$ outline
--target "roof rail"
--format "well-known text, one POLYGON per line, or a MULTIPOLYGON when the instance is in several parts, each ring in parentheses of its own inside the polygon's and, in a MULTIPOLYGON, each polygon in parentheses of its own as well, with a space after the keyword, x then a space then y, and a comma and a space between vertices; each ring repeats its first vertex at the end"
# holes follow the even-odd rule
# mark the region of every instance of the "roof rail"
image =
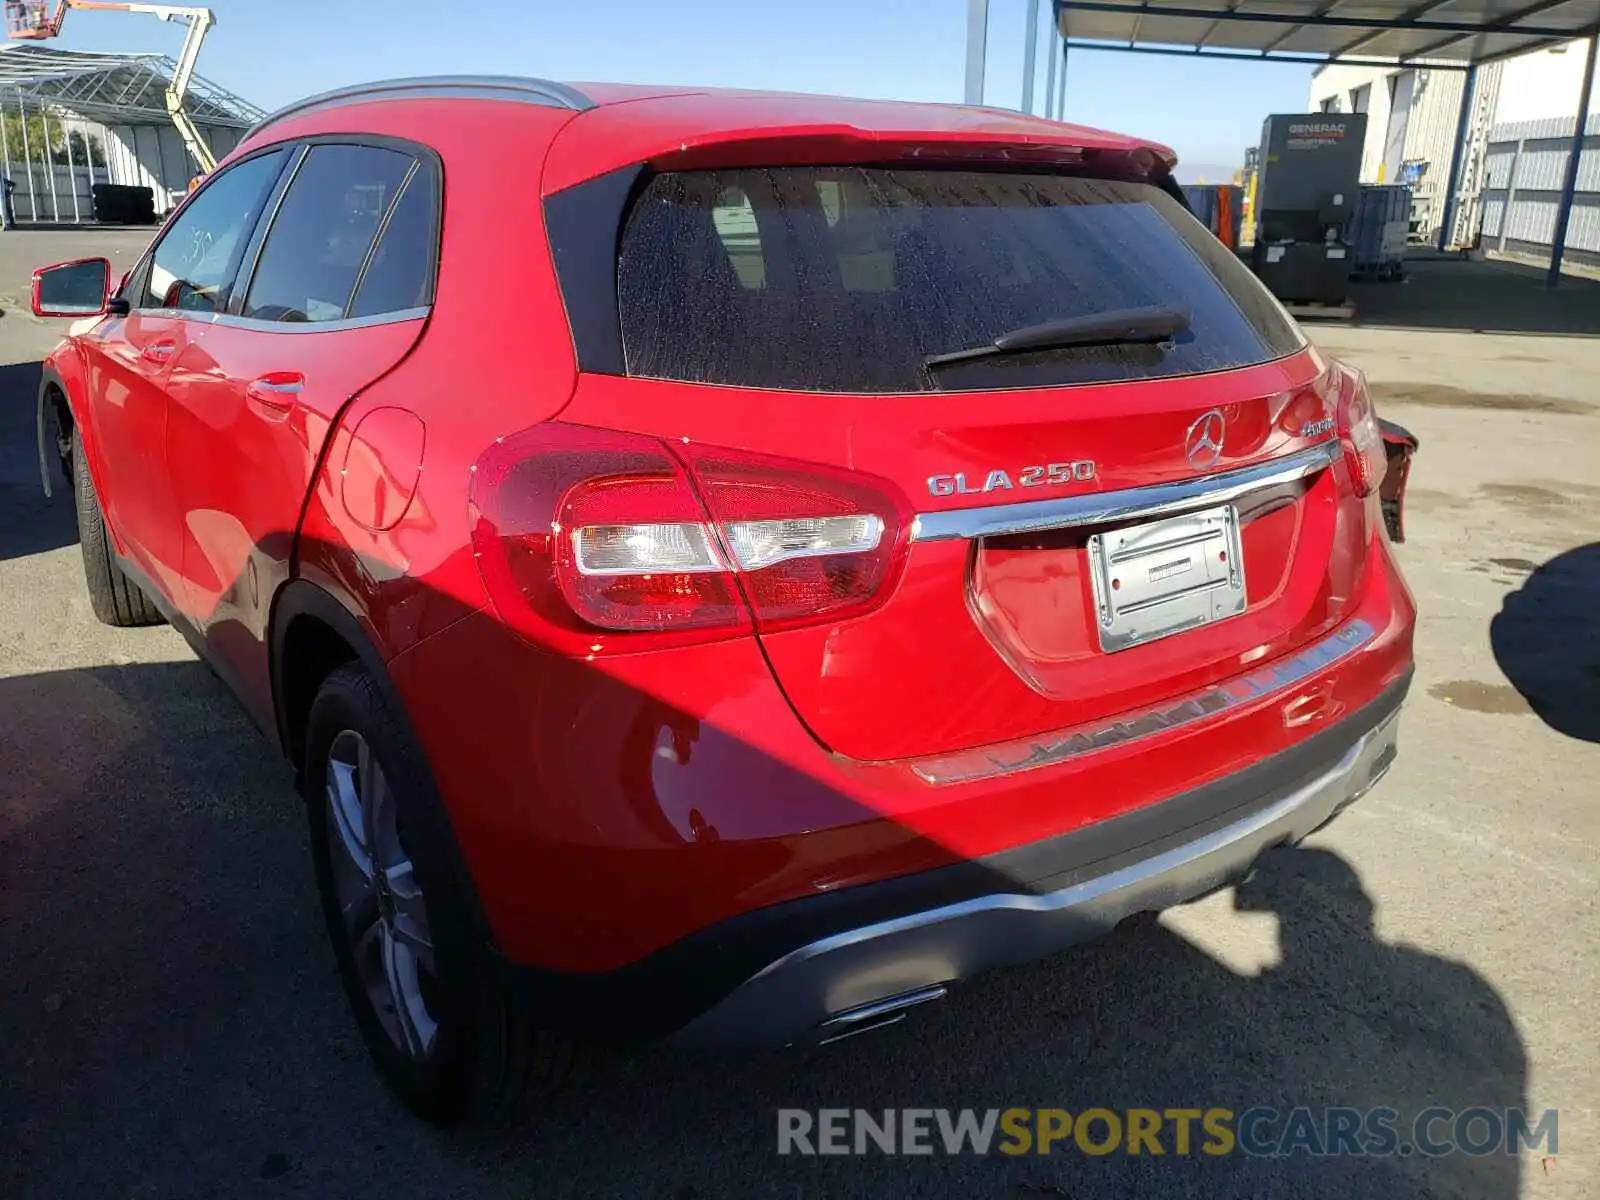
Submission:
POLYGON ((310 96, 271 113, 247 132, 246 138, 281 120, 321 108, 378 100, 438 97, 506 100, 583 111, 594 107, 594 103, 580 91, 565 84, 541 79, 511 76, 475 75, 442 75, 392 79, 349 86, 310 96))

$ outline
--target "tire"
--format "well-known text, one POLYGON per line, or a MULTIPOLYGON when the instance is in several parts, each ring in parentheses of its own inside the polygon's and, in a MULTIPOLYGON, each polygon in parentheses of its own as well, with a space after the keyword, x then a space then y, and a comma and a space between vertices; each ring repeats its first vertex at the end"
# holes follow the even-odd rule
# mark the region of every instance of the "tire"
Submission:
POLYGON ((437 1125, 503 1126, 525 1116, 532 1102, 556 1089, 571 1072, 575 1048, 569 1040, 535 1029, 525 1002, 475 916, 470 886, 447 849, 450 834, 419 749, 381 690, 361 666, 350 664, 335 669, 324 682, 310 710, 303 781, 313 857, 323 910, 348 1000, 378 1072, 412 1112, 437 1125))
POLYGON ((87 589, 94 615, 104 624, 115 627, 135 627, 159 624, 164 619, 142 589, 125 574, 117 562, 87 463, 80 435, 75 430, 72 437, 72 471, 79 537, 87 589))

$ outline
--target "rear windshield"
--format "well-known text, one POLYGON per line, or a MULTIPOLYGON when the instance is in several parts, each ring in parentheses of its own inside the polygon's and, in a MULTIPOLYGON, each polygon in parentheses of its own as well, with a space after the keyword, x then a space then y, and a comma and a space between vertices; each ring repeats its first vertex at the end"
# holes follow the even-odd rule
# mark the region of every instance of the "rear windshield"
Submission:
POLYGON ((1218 371, 1280 358, 1303 347, 1302 335, 1246 268, 1173 199, 1152 185, 1053 175, 847 167, 798 167, 667 173, 652 178, 628 215, 618 253, 617 292, 626 370, 636 376, 774 389, 883 392, 986 389, 1120 381, 1218 371), (1004 333, 1051 321, 1150 305, 1188 309, 1191 327, 1166 343, 1036 350, 929 368, 927 358, 988 344, 1004 333))

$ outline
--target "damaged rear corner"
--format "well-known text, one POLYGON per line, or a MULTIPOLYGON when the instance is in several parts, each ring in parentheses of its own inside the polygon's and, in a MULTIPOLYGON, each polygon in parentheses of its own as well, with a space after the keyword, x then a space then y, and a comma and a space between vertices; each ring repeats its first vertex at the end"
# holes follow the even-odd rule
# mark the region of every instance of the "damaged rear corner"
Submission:
POLYGON ((1379 423, 1386 453, 1387 467, 1379 492, 1385 525, 1391 541, 1397 543, 1404 542, 1404 495, 1412 460, 1419 447, 1419 440, 1413 433, 1398 424, 1380 418, 1379 423))

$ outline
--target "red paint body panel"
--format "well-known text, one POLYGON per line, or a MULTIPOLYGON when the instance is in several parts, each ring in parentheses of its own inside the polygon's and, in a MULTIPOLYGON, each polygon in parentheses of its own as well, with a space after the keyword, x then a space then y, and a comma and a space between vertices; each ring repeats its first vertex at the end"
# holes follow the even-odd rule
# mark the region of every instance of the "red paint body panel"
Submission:
MULTIPOLYGON (((370 632, 385 658, 459 614, 454 594, 482 589, 469 558, 441 579, 427 576, 428 561, 446 562, 466 542, 464 493, 469 465, 493 436, 539 419, 564 404, 574 375, 569 345, 538 356, 507 357, 501 348, 523 339, 528 320, 547 325, 565 318, 535 209, 522 230, 484 239, 470 226, 445 223, 433 312, 426 324, 437 335, 418 344, 423 320, 328 333, 259 331, 220 324, 207 326, 183 355, 157 435, 181 495, 170 499, 172 519, 161 524, 182 569, 159 572, 173 600, 203 631, 215 659, 262 728, 274 728, 268 641, 272 600, 289 576, 303 509, 307 525, 298 572, 328 589, 370 632), (426 487, 412 480, 405 527, 391 534, 367 529, 346 510, 342 487, 311 486, 325 444, 342 409, 359 393, 351 421, 387 404, 404 412, 435 396, 446 411, 472 410, 489 421, 436 435, 430 454, 441 483, 450 480, 447 520, 437 520, 426 487), (252 380, 286 370, 304 379, 298 402, 285 413, 264 410, 244 393, 252 380), (481 283, 517 260, 529 264, 517 277, 519 304, 482 306, 481 283), (463 361, 495 364, 488 398, 461 394, 463 361), (376 385, 404 358, 407 379, 391 392, 376 385), (524 402, 501 403, 499 396, 520 394, 524 402)), ((538 156, 525 163, 526 183, 518 186, 516 164, 486 162, 478 150, 487 136, 523 135, 536 147, 572 115, 558 110, 460 102, 448 123, 435 126, 413 102, 398 102, 316 113, 272 127, 271 136, 242 147, 229 160, 269 142, 350 130, 408 138, 440 152, 449 202, 469 209, 498 206, 509 188, 536 186, 538 156)), ((328 448, 327 462, 335 480, 351 450, 347 437, 328 448)))
POLYGON ((425 448, 426 426, 416 415, 400 408, 371 409, 352 430, 349 443, 338 467, 342 478, 340 493, 345 510, 356 522, 376 532, 389 530, 401 519, 415 494, 425 448))
POLYGON ((173 366, 200 328, 190 320, 135 312, 124 318, 107 318, 78 339, 85 360, 87 382, 94 399, 94 428, 99 447, 99 493, 108 525, 116 529, 120 550, 147 574, 173 603, 182 603, 182 545, 176 520, 176 500, 166 454, 166 388, 173 366))
POLYGON ((267 656, 271 600, 290 575, 295 531, 328 434, 349 399, 403 358, 422 331, 421 319, 324 333, 280 332, 218 323, 203 328, 176 363, 168 387, 166 446, 176 504, 176 526, 181 543, 184 611, 193 615, 220 670, 232 681, 259 724, 270 729, 275 723, 267 656), (278 407, 266 408, 248 394, 251 382, 282 374, 297 377, 301 390, 278 407))
MULTIPOLYGON (((929 788, 903 764, 853 765, 826 754, 779 698, 752 642, 741 641, 584 663, 547 654, 512 635, 486 613, 464 620, 390 664, 445 794, 462 799, 451 815, 502 949, 515 960, 581 972, 619 966, 710 923, 761 906, 988 854, 1079 828, 1170 796, 1256 762, 1369 701, 1409 665, 1414 608, 1381 537, 1375 539, 1356 608, 1380 633, 1360 655, 1264 704, 1215 721, 1092 756, 1093 760, 955 787, 929 788), (1320 698, 1313 723, 1299 722, 1308 695, 1320 698)), ((945 699, 970 717, 980 701, 957 692, 945 699)))
POLYGON ((1371 700, 1409 667, 1414 608, 1379 525, 1377 498, 1356 499, 1343 462, 1247 511, 1243 534, 1249 610, 1233 619, 1108 656, 1093 646, 1081 541, 913 542, 891 593, 866 616, 676 644, 596 631, 593 641, 517 634, 500 617, 474 549, 473 474, 491 446, 551 419, 654 440, 687 461, 711 445, 887 479, 913 513, 1156 484, 1195 476, 1182 451, 1187 428, 1216 407, 1230 428, 1219 472, 1304 450, 1301 426, 1326 416, 1316 385, 1328 366, 1313 349, 1245 370, 1132 384, 950 394, 798 395, 581 374, 538 199, 620 167, 701 147, 811 139, 866 156, 887 145, 1167 151, 1150 143, 989 110, 598 85, 589 112, 476 98, 381 99, 310 110, 267 126, 228 161, 275 141, 360 131, 427 145, 442 162, 444 216, 434 302, 427 318, 328 332, 274 332, 174 318, 108 318, 52 355, 74 403, 116 544, 205 636, 205 646, 263 725, 276 727, 269 654, 279 595, 292 578, 322 589, 350 614, 387 670, 430 764, 497 944, 514 961, 578 972, 617 968, 717 921, 776 903, 986 855, 1147 806, 1262 760, 1371 700), (1077 726, 1255 669, 1358 616, 1378 632, 1360 652, 1276 696, 1055 767, 935 788, 912 772, 907 758, 1077 726), (1067 460, 1094 460, 1094 478, 1028 496, 929 494, 928 477, 1067 460), (292 404, 265 403, 251 382, 301 383, 292 404), (167 340, 161 363, 140 356, 167 340))
MULTIPOLYGON (((1304 495, 1279 495, 1288 511, 1242 513, 1249 610, 1241 617, 1108 656, 1098 650, 1081 538, 1006 539, 976 550, 964 542, 914 543, 904 577, 888 602, 867 617, 763 635, 762 645, 784 690, 820 741, 849 758, 893 759, 986 744, 1126 710, 1230 676, 1330 630, 1346 613, 1368 536, 1366 509, 1338 477, 1341 465, 1313 480, 1304 495)), ((1229 429, 1218 471, 1247 466, 1309 447, 1300 427, 1325 415, 1322 398, 1311 390, 1327 365, 1310 349, 1288 359, 1238 371, 1126 384, 975 393, 888 395, 807 395, 585 376, 562 420, 789 456, 890 479, 924 512, 1145 486, 1193 477, 1183 451, 1186 429, 1213 407, 1225 413, 1229 429), (1014 477, 1026 463, 1094 460, 1095 479, 1057 487, 938 498, 928 495, 927 478, 960 472, 977 482, 999 467, 1014 477)))
MULTIPOLYGON (((434 310, 402 370, 371 383, 349 408, 329 447, 326 467, 308 499, 299 550, 299 575, 332 594, 362 624, 386 659, 489 602, 471 552, 467 497, 473 466, 494 440, 553 416, 569 401, 576 379, 576 366, 562 300, 549 256, 540 206, 530 202, 515 221, 490 225, 474 216, 444 223, 434 310), (371 412, 386 407, 416 413, 426 426, 424 457, 413 497, 401 520, 381 533, 365 527, 345 508, 338 470, 350 452, 350 433, 371 412), (485 280, 503 280, 507 302, 484 303, 485 280), (529 330, 548 331, 531 343, 529 330)), ((451 120, 429 121, 433 108, 420 102, 364 104, 306 116, 285 125, 295 135, 335 131, 358 119, 361 128, 418 140, 438 151, 443 159, 447 212, 474 214, 500 212, 511 195, 535 195, 542 146, 574 115, 564 110, 452 100, 445 108, 451 120), (501 162, 480 152, 482 144, 512 136, 523 139, 530 152, 501 162)))
POLYGON ((603 104, 578 116, 556 141, 546 165, 542 183, 544 195, 641 161, 664 160, 711 145, 823 138, 840 146, 857 145, 865 159, 884 158, 883 146, 1009 147, 1114 150, 1148 149, 1168 161, 1176 161, 1171 150, 1157 143, 999 110, 932 104, 887 103, 831 97, 747 92, 687 91, 665 96, 645 97, 618 104, 603 104))

